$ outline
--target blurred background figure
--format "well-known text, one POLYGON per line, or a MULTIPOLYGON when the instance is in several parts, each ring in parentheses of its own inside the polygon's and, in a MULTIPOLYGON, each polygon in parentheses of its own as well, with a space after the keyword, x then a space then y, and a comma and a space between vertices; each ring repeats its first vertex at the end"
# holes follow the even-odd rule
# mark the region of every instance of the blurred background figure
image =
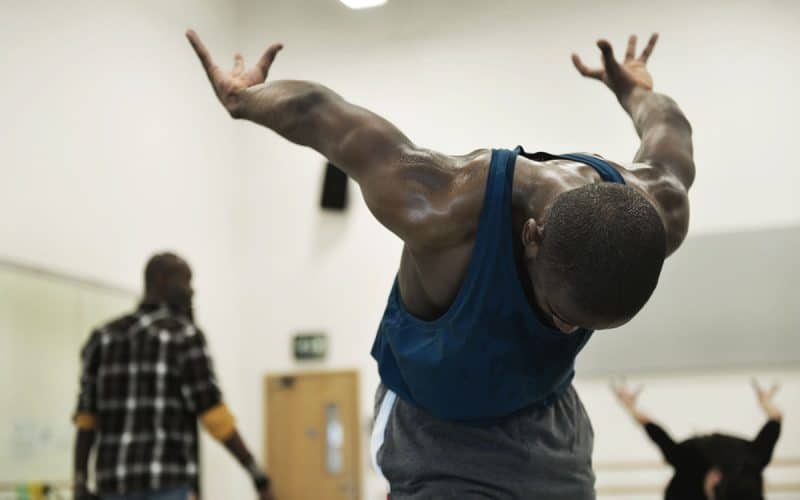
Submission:
POLYGON ((74 420, 77 430, 75 445, 74 490, 76 499, 96 498, 87 487, 88 458, 92 447, 97 446, 95 470, 97 492, 103 500, 188 500, 198 488, 198 451, 197 418, 213 437, 220 441, 249 473, 262 500, 271 499, 268 477, 258 466, 237 432, 233 416, 223 401, 203 334, 193 321, 191 269, 184 259, 172 253, 161 253, 152 257, 146 265, 144 297, 136 311, 95 329, 81 352, 82 364, 79 396, 74 420))
POLYGON ((639 423, 653 442, 658 446, 665 460, 674 468, 675 472, 665 491, 665 500, 729 500, 733 499, 752 500, 763 498, 763 485, 762 472, 769 463, 781 430, 782 412, 774 405, 773 398, 779 387, 776 383, 766 391, 753 379, 753 384, 759 404, 768 419, 753 441, 717 433, 696 437, 676 443, 666 431, 638 407, 637 401, 643 387, 633 390, 624 383, 612 383, 612 388, 618 400, 635 421, 639 423))

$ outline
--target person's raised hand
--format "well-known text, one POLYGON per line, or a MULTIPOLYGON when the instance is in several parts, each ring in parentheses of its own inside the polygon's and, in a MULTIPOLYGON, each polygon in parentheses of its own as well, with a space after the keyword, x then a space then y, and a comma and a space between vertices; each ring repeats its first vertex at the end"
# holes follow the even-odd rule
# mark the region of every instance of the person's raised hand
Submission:
POLYGON ((762 388, 756 379, 752 379, 752 384, 760 406, 770 419, 782 419, 782 413, 773 402, 773 398, 780 388, 780 385, 776 383, 772 385, 769 389, 762 388))
POLYGON ((595 79, 603 82, 621 99, 627 95, 637 86, 649 90, 653 90, 653 79, 647 68, 647 62, 655 47, 659 34, 654 33, 645 48, 640 55, 636 57, 636 46, 637 38, 634 34, 630 36, 624 60, 620 63, 616 59, 611 45, 606 39, 601 39, 596 43, 602 54, 602 68, 588 68, 577 54, 572 53, 572 61, 578 71, 585 77, 595 79))
POLYGON ((234 55, 234 63, 231 70, 224 70, 214 62, 208 50, 195 32, 191 29, 186 32, 186 36, 198 57, 207 75, 218 98, 228 112, 234 117, 238 116, 240 100, 239 93, 252 86, 264 83, 277 54, 284 47, 280 44, 274 44, 268 47, 254 66, 246 69, 242 55, 238 53, 234 55))
POLYGON ((638 398, 643 388, 641 385, 634 390, 627 387, 627 384, 623 381, 611 383, 611 388, 613 392, 622 406, 632 413, 636 410, 638 398))

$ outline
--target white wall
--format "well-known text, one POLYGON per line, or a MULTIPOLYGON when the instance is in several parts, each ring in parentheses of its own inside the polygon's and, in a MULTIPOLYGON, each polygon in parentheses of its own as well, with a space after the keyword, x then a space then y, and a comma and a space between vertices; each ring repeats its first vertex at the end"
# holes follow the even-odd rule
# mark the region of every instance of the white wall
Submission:
MULTIPOLYGON (((798 223, 800 207, 794 193, 799 171, 786 157, 792 149, 792 135, 800 100, 792 87, 797 75, 793 48, 800 42, 795 28, 800 8, 795 2, 671 2, 668 7, 650 2, 528 2, 463 0, 458 2, 392 1, 380 9, 352 12, 332 1, 266 1, 242 0, 241 46, 250 61, 269 43, 280 40, 285 46, 272 71, 272 78, 312 79, 322 82, 353 101, 387 116, 419 144, 457 154, 479 147, 512 147, 521 142, 530 150, 591 150, 619 160, 631 158, 638 144, 628 119, 602 85, 579 78, 568 58, 576 50, 590 63, 600 61, 594 40, 606 35, 620 48, 632 30, 642 38, 657 30, 663 35, 651 62, 657 88, 677 98, 694 125, 698 174, 692 194, 692 232, 699 233, 798 223)), ((368 353, 397 264, 401 243, 372 219, 359 196, 344 218, 321 214, 317 208, 323 159, 250 124, 237 123, 246 188, 243 201, 245 265, 249 278, 246 294, 248 334, 255 344, 243 366, 245 391, 256 395, 263 372, 303 368, 287 359, 290 335, 304 329, 326 330, 332 338, 331 355, 323 367, 359 367, 362 374, 362 410, 366 421, 378 375, 368 353)), ((708 380, 678 375, 660 380, 644 400, 661 412, 660 401, 673 410, 663 410, 677 434, 716 426, 750 433, 757 424, 741 374, 719 374, 708 380), (683 387, 692 382, 686 405, 675 405, 669 389, 683 387), (693 410, 695 400, 716 402, 703 408, 743 407, 731 412, 693 410)), ((596 423, 599 460, 654 456, 648 444, 617 412, 603 383, 578 383, 596 423), (619 431, 626 446, 612 444, 619 431)), ((252 438, 261 440, 261 401, 255 399, 242 417, 252 438)), ((800 440, 788 424, 779 454, 800 455, 800 440)), ((800 413, 800 404, 784 393, 781 400, 790 415, 800 413)), ((379 498, 380 482, 368 474, 369 498, 379 498)), ((795 385, 798 375, 789 372, 780 376, 795 385)))
MULTIPOLYGON (((35 1, 0 3, 0 44, 4 49, 0 64, 2 78, 0 136, 0 257, 140 290, 144 261, 156 249, 173 249, 185 255, 196 270, 198 319, 207 330, 221 380, 232 407, 243 406, 244 394, 239 390, 237 364, 241 330, 236 254, 238 180, 232 126, 220 109, 204 105, 213 98, 197 61, 182 34, 188 25, 203 26, 203 33, 215 47, 231 50, 236 14, 226 0, 180 1, 115 1, 85 0, 63 2, 35 1)), ((205 484, 210 498, 245 497, 252 490, 244 474, 217 444, 204 445, 205 484)), ((77 390, 77 380, 69 380, 63 390, 77 390)))

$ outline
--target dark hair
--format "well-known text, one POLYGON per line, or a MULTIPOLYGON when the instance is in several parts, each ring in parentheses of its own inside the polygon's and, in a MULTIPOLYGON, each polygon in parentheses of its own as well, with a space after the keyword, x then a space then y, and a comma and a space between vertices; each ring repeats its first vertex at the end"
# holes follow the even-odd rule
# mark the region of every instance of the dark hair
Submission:
POLYGON ((147 262, 144 275, 145 281, 145 290, 149 292, 153 291, 158 281, 162 280, 171 274, 188 268, 188 264, 182 258, 175 254, 170 252, 164 252, 152 256, 147 262))
POLYGON ((602 183, 588 185, 560 194, 552 204, 544 219, 544 233, 539 255, 548 265, 552 266, 569 289, 572 298, 584 312, 608 319, 631 318, 644 306, 655 288, 666 254, 666 236, 662 220, 652 204, 641 194, 630 186, 602 183))

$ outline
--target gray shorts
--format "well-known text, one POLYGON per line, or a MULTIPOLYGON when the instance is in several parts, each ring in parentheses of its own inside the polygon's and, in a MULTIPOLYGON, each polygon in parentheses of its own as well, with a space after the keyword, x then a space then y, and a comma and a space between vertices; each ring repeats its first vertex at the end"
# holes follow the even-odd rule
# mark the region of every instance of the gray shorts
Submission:
POLYGON ((593 432, 588 416, 573 386, 551 406, 526 410, 490 427, 479 427, 441 420, 397 397, 381 384, 376 394, 376 417, 372 442, 373 462, 389 483, 392 500, 440 500, 450 499, 593 500, 595 479, 591 463, 593 432))

